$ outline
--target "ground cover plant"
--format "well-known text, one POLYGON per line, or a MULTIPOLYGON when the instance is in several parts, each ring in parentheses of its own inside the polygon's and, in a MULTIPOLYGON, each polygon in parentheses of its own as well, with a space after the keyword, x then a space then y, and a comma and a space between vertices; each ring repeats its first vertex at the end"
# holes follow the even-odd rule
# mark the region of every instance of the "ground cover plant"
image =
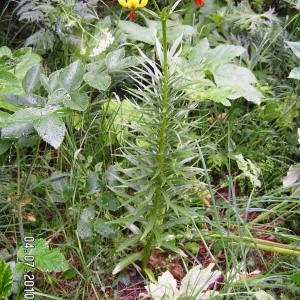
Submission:
POLYGON ((299 225, 300 167, 300 131, 299 96, 300 64, 299 1, 149 0, 88 1, 68 0, 3 1, 0 22, 0 208, 0 299, 152 299, 156 300, 195 299, 300 299, 300 229, 299 225))

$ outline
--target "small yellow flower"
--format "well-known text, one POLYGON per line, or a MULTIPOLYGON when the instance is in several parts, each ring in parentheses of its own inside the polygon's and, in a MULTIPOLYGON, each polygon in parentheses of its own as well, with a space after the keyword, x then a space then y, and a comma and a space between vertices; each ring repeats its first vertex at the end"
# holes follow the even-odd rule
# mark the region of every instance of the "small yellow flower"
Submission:
POLYGON ((142 8, 146 6, 148 2, 148 0, 118 0, 119 4, 124 7, 126 8, 133 9, 137 9, 142 8))

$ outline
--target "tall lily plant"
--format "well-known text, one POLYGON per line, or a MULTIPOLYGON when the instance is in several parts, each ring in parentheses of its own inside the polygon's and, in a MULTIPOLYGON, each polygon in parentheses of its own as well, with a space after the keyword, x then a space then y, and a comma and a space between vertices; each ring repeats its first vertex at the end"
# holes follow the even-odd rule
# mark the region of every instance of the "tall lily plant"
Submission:
MULTIPOLYGON (((184 204, 189 197, 201 183, 195 177, 203 172, 197 165, 197 158, 198 140, 190 136, 193 122, 188 119, 190 107, 184 92, 176 88, 178 79, 170 63, 180 54, 181 37, 177 39, 172 46, 168 44, 167 21, 180 2, 170 1, 168 6, 161 7, 155 0, 151 1, 156 12, 148 11, 161 21, 161 39, 155 37, 156 51, 159 63, 149 58, 139 49, 142 58, 140 67, 134 67, 130 76, 136 83, 136 89, 127 90, 136 101, 135 106, 136 110, 140 112, 139 120, 128 125, 132 134, 127 145, 120 150, 123 160, 116 168, 113 174, 115 181, 110 187, 119 197, 127 211, 126 215, 119 221, 133 232, 133 236, 122 243, 117 250, 122 251, 129 247, 136 246, 142 244, 143 248, 141 252, 133 254, 116 266, 114 273, 118 272, 126 265, 136 260, 141 260, 144 271, 149 271, 147 267, 153 247, 157 246, 180 252, 172 239, 172 227, 181 224, 182 219, 189 219, 193 214, 193 209, 185 209, 184 204), (128 196, 128 190, 133 191, 128 196)), ((143 8, 148 4, 148 0, 118 0, 122 6, 130 10, 128 18, 135 18, 139 10, 143 8)))

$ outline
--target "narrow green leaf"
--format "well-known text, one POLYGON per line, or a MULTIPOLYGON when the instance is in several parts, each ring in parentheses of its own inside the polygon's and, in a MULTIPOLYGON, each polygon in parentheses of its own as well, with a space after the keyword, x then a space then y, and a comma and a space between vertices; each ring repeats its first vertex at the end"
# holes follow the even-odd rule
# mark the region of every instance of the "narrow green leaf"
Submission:
POLYGON ((134 253, 129 255, 128 255, 117 264, 114 269, 112 273, 114 275, 115 275, 124 269, 131 264, 138 260, 141 260, 142 258, 142 253, 134 253))

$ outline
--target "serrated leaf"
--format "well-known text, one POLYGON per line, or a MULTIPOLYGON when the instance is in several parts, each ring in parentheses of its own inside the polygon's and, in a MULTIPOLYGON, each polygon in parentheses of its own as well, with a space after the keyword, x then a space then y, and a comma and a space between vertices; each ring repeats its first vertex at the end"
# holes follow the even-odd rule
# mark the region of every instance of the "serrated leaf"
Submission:
POLYGON ((228 99, 232 93, 232 89, 227 87, 212 87, 202 91, 199 89, 198 93, 197 91, 191 95, 191 99, 200 101, 207 100, 211 100, 217 103, 221 103, 225 106, 230 106, 231 104, 229 100, 228 99))
POLYGON ((231 64, 225 64, 216 68, 214 72, 214 78, 217 85, 223 87, 232 88, 235 92, 230 95, 230 99, 235 99, 240 97, 244 97, 247 100, 255 103, 260 105, 262 96, 260 92, 256 89, 254 85, 257 81, 254 75, 249 69, 231 64))
POLYGON ((69 268, 66 260, 63 255, 58 248, 53 249, 49 249, 48 243, 43 239, 39 239, 34 241, 34 248, 27 248, 25 249, 22 245, 18 251, 17 256, 20 261, 24 262, 24 256, 35 256, 35 268, 45 272, 61 272, 66 270, 69 268))
POLYGON ((41 65, 36 65, 34 66, 28 70, 22 82, 22 84, 24 91, 28 94, 35 92, 40 86, 40 77, 42 70, 42 69, 41 65))
POLYGON ((42 251, 36 253, 35 255, 36 267, 40 270, 46 272, 61 272, 66 271, 69 267, 67 262, 65 258, 59 249, 55 248, 56 249, 49 249, 42 251))
POLYGON ((3 260, 0 260, 0 299, 6 298, 11 294, 13 281, 13 277, 12 272, 9 265, 3 260))
POLYGON ((137 261, 142 259, 142 253, 133 253, 129 255, 128 255, 117 264, 113 270, 112 274, 115 275, 124 269, 131 264, 137 261))
POLYGON ((242 46, 226 45, 218 45, 218 46, 212 49, 210 49, 205 57, 205 63, 204 61, 205 66, 209 68, 212 71, 217 67, 224 64, 230 63, 235 57, 239 57, 240 56, 245 52, 245 48, 241 47, 242 46))
POLYGON ((98 72, 90 71, 91 72, 87 72, 84 76, 84 81, 91 86, 96 89, 100 91, 106 91, 109 87, 111 83, 111 78, 108 74, 107 72, 103 72, 99 73, 98 72))
POLYGON ((53 147, 53 148, 58 149, 61 144, 63 141, 65 133, 66 130, 65 125, 62 120, 58 117, 54 115, 50 115, 40 119, 40 120, 34 123, 34 127, 37 132, 42 139, 53 147))

